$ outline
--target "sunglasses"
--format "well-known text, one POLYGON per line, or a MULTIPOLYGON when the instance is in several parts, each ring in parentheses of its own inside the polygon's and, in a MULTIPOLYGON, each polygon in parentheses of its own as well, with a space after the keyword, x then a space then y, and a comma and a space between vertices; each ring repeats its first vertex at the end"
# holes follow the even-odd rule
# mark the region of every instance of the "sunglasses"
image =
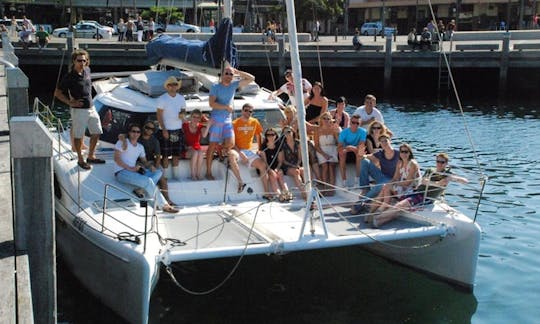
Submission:
POLYGON ((383 129, 381 128, 383 127, 378 126, 373 126, 372 129, 377 130, 383 129))
POLYGON ((321 118, 324 120, 330 120, 330 118, 321 118))
POLYGON ((276 136, 276 134, 274 133, 267 133, 269 134, 264 135, 268 137, 269 136, 276 136))
POLYGON ((194 119, 200 119, 201 117, 202 116, 192 115, 191 118, 194 119))
POLYGON ((401 151, 399 152, 404 154, 411 153, 407 150, 400 150, 401 151))
POLYGON ((85 63, 88 61, 85 59, 77 59, 76 61, 80 63, 85 63))
POLYGON ((229 72, 224 72, 224 76, 225 75, 233 76, 233 73, 229 72))
POLYGON ((178 86, 178 83, 168 83, 167 86, 178 86))
POLYGON ((447 163, 447 161, 441 160, 436 160, 436 163, 439 164, 443 164, 447 163))
POLYGON ((361 124, 358 122, 351 122, 351 124, 357 125, 361 124))
POLYGON ((132 130, 129 132, 134 133, 141 133, 141 131, 139 130, 132 130))
POLYGON ((253 113, 253 110, 249 110, 245 109, 247 110, 243 110, 244 112, 253 113))
POLYGON ((145 129, 148 130, 152 130, 152 131, 156 129, 153 127, 145 126, 145 129))

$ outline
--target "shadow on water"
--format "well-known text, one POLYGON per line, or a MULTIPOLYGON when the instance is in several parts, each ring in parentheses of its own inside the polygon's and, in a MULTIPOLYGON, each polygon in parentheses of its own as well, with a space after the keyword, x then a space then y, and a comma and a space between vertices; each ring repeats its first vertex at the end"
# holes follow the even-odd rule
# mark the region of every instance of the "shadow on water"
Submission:
MULTIPOLYGON (((411 322, 426 323, 443 322, 468 323, 476 311, 477 303, 475 296, 438 281, 433 280, 415 271, 395 264, 356 247, 293 253, 283 256, 251 256, 244 259, 241 265, 225 285, 211 294, 200 296, 191 295, 176 286, 165 271, 161 271, 160 280, 152 296, 151 307, 151 323, 336 323, 411 322)), ((124 323, 121 319, 86 291, 60 262, 58 280, 61 287, 59 297, 59 321, 75 323, 113 322, 124 323)), ((189 262, 174 266, 175 276, 182 285, 191 290, 202 291, 211 289, 225 277, 237 262, 236 258, 189 262)))
MULTIPOLYGON (((191 296, 178 289, 164 272, 153 298, 158 301, 160 323, 220 322, 311 323, 392 322, 469 322, 476 309, 477 303, 474 295, 462 292, 444 283, 431 280, 416 272, 375 256, 357 247, 343 248, 294 253, 281 257, 256 256, 248 258, 225 286, 213 294, 205 296, 191 296)), ((189 263, 189 269, 175 269, 178 279, 191 289, 206 290, 219 283, 233 266, 237 259, 228 259, 189 263)))

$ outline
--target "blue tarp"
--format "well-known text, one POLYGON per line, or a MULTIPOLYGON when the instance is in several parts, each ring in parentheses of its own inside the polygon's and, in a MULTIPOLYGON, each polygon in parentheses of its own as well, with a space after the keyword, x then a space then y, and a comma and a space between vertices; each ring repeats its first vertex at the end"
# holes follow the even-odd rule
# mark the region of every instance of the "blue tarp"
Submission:
POLYGON ((163 34, 149 42, 146 47, 147 55, 152 64, 156 64, 162 59, 168 59, 180 62, 186 62, 191 64, 220 69, 222 60, 226 60, 233 67, 238 67, 238 57, 236 47, 232 41, 232 21, 228 18, 224 18, 218 27, 215 34, 206 42, 199 40, 188 40, 179 36, 171 36, 163 34))

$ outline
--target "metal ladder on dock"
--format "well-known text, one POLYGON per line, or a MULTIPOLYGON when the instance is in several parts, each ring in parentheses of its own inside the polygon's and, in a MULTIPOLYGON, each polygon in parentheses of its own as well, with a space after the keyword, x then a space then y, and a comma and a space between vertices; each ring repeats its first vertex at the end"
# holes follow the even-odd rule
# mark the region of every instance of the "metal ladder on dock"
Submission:
MULTIPOLYGON (((441 94, 444 92, 447 93, 450 88, 449 72, 448 68, 445 63, 443 56, 443 52, 441 51, 439 55, 438 74, 438 93, 441 94)), ((450 59, 450 54, 448 57, 449 63, 451 62, 450 59)))

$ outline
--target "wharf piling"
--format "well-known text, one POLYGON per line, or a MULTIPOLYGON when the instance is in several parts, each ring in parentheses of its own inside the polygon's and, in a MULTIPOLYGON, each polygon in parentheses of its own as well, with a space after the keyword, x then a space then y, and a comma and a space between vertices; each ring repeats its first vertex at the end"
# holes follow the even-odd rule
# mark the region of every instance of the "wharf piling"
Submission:
POLYGON ((36 116, 29 116, 30 108, 28 98, 28 78, 13 62, 13 49, 5 45, 1 51, 2 59, 2 75, 0 79, 0 89, 6 92, 7 96, 0 96, 0 136, 7 136, 6 141, 0 141, 0 167, 11 166, 0 174, 1 180, 6 184, 0 192, 0 202, 10 201, 4 204, 4 212, 0 217, 0 275, 1 285, 5 290, 0 301, 0 318, 10 323, 56 323, 56 256, 54 228, 54 205, 52 172, 52 140, 47 129, 36 116))

